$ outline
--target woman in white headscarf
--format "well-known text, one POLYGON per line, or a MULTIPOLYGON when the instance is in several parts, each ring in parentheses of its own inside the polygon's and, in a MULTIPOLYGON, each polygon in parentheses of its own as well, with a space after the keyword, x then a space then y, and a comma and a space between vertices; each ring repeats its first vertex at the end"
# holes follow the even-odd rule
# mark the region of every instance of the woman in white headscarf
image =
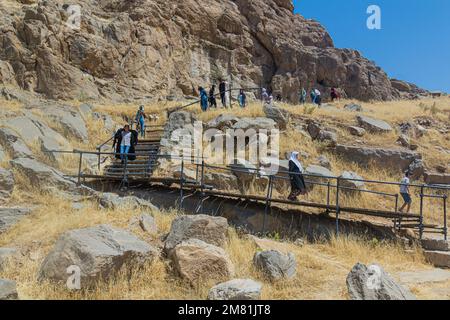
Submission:
POLYGON ((292 152, 289 163, 289 172, 291 184, 291 192, 288 198, 291 201, 295 201, 299 195, 303 195, 306 194, 306 186, 303 175, 303 168, 299 160, 299 152, 294 151, 296 152, 292 152))

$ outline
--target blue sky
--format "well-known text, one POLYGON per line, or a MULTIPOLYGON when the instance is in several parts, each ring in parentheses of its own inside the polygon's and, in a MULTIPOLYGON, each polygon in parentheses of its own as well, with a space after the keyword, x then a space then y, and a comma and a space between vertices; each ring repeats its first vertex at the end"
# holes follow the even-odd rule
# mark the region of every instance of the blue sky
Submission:
POLYGON ((387 72, 390 77, 412 82, 426 89, 450 92, 450 0, 297 0, 293 0, 296 12, 307 18, 316 20, 323 24, 334 40, 336 48, 352 48, 358 50, 367 58, 374 61, 387 72), (369 16, 366 12, 369 5, 378 5, 381 9, 381 30, 369 30, 365 24, 369 16))

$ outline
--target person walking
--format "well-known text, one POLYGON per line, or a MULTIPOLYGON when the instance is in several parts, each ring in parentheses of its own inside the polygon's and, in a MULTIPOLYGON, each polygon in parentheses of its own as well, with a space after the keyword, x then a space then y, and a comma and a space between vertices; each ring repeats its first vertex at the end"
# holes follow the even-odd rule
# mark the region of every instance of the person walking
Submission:
POLYGON ((203 87, 199 87, 198 90, 199 90, 200 98, 200 103, 202 111, 207 111, 208 107, 208 96, 206 91, 203 87))
POLYGON ((304 105, 306 103, 307 91, 302 87, 301 91, 300 89, 299 98, 300 104, 304 105))
POLYGON ((336 89, 337 88, 332 87, 331 90, 331 94, 330 94, 332 102, 336 101, 334 100, 339 100, 339 94, 336 89))
POLYGON ((144 107, 145 106, 141 105, 138 110, 135 118, 136 122, 139 127, 138 131, 140 132, 142 138, 146 137, 145 136, 145 120, 147 117, 144 111, 144 107))
POLYGON ((320 108, 321 104, 321 92, 317 89, 313 90, 315 91, 315 102, 320 108))
POLYGON ((313 88, 310 93, 310 97, 313 104, 317 103, 316 102, 316 96, 315 91, 313 88))
POLYGON ((245 108, 246 106, 246 95, 243 89, 241 89, 238 97, 239 104, 241 108, 245 108))
POLYGON ((223 80, 221 80, 219 86, 219 91, 221 99, 221 104, 222 102, 223 107, 227 107, 226 102, 226 89, 227 83, 223 80))
POLYGON ((299 152, 295 151, 296 152, 292 152, 289 162, 289 174, 291 185, 291 192, 289 196, 288 195, 288 200, 295 201, 299 195, 303 195, 306 194, 306 186, 303 175, 303 168, 299 160, 299 152))
POLYGON ((131 135, 129 124, 125 125, 123 130, 121 133, 120 153, 120 157, 122 164, 124 163, 125 159, 128 155, 131 146, 132 134, 131 135))
POLYGON ((209 107, 211 108, 213 107, 217 109, 217 103, 215 95, 215 90, 216 86, 214 85, 213 84, 209 92, 209 107))
POLYGON ((269 96, 267 90, 264 88, 262 88, 261 97, 264 105, 265 102, 266 104, 269 98, 269 96))
POLYGON ((406 213, 409 213, 411 208, 412 201, 409 189, 410 179, 410 173, 408 170, 401 181, 400 189, 400 193, 404 201, 404 203, 400 209, 398 210, 402 213, 406 206, 406 213))

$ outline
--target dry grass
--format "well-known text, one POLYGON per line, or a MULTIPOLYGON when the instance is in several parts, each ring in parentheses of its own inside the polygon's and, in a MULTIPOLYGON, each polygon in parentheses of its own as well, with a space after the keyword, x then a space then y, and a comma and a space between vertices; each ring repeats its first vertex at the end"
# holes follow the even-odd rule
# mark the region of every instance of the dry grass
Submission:
MULTIPOLYGON (((172 273, 168 260, 160 259, 147 266, 143 270, 135 271, 129 282, 125 274, 121 274, 91 290, 72 292, 62 286, 36 280, 39 266, 58 238, 64 231, 101 224, 108 224, 125 229, 129 228, 129 220, 141 212, 124 209, 117 211, 99 209, 96 203, 85 201, 83 209, 78 211, 73 209, 70 202, 54 196, 33 192, 34 196, 30 198, 30 191, 25 195, 16 190, 14 197, 15 204, 26 200, 27 205, 36 207, 33 213, 4 234, 0 235, 0 246, 17 247, 23 252, 18 260, 8 265, 0 274, 0 278, 7 278, 17 281, 19 294, 24 299, 204 299, 207 295, 208 289, 215 283, 207 282, 194 288, 182 281, 172 273)), ((286 248, 296 256, 298 273, 293 280, 274 283, 266 280, 253 266, 251 262, 254 254, 257 250, 254 242, 230 229, 230 236, 225 248, 236 268, 236 277, 256 279, 264 284, 263 299, 347 299, 346 292, 345 278, 352 266, 357 262, 369 263, 376 262, 384 266, 389 272, 406 271, 429 268, 418 249, 410 254, 405 253, 401 248, 389 243, 366 243, 358 239, 346 238, 333 239, 330 243, 314 244, 307 244, 302 247, 289 243, 285 243, 286 248)), ((158 236, 151 237, 138 229, 131 230, 145 241, 158 245, 160 236, 168 231, 172 220, 179 213, 175 211, 163 212, 152 212, 160 231, 158 236)))

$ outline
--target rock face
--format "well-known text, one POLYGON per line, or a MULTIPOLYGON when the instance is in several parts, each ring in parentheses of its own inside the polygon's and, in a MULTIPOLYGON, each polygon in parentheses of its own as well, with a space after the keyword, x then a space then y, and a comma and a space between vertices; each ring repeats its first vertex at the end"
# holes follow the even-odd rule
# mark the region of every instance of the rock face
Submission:
POLYGON ((341 186, 354 189, 364 189, 365 185, 363 181, 353 181, 356 180, 363 180, 363 178, 354 172, 349 171, 345 171, 341 174, 340 179, 341 177, 340 184, 341 186))
POLYGON ((27 157, 32 157, 32 152, 25 143, 22 139, 16 132, 11 129, 7 128, 0 128, 0 143, 4 148, 7 151, 11 154, 12 158, 27 157))
POLYGON ((4 202, 5 201, 10 197, 14 187, 14 177, 11 171, 1 168, 0 169, 0 203, 4 202))
POLYGON ((226 244, 228 233, 228 224, 227 219, 220 217, 215 217, 204 215, 187 215, 178 217, 173 221, 170 232, 166 238, 164 248, 167 253, 169 253, 181 242, 191 239, 197 239, 216 246, 222 247, 226 244))
POLYGON ((172 96, 192 95, 199 84, 209 84, 231 74, 234 87, 270 87, 287 100, 298 101, 298 93, 301 86, 316 87, 328 96, 332 86, 340 88, 344 97, 384 100, 400 96, 400 90, 394 89, 385 72, 354 50, 336 49, 330 36, 319 23, 293 14, 293 3, 289 0, 185 1, 172 1, 169 6, 165 0, 109 1, 83 0, 78 2, 82 7, 82 22, 79 29, 66 26, 66 20, 70 15, 57 0, 39 1, 37 6, 1 7, 0 38, 0 81, 16 84, 24 89, 41 93, 53 99, 85 99, 103 97, 118 99, 132 97, 144 99, 172 96))
POLYGON ((414 295, 409 290, 398 284, 378 265, 372 265, 368 267, 362 264, 358 263, 353 268, 347 277, 347 286, 350 297, 353 300, 415 300, 414 295))
POLYGON ((208 300, 259 300, 261 296, 262 285, 259 283, 250 279, 236 279, 219 284, 211 288, 208 294, 208 300))
POLYGON ((382 133, 389 132, 393 130, 391 126, 386 122, 381 120, 375 119, 370 118, 365 116, 358 116, 357 119, 360 126, 367 130, 371 132, 378 133, 382 133))
POLYGON ((338 155, 344 158, 345 160, 354 162, 362 166, 366 166, 372 163, 379 166, 391 168, 392 170, 403 171, 407 169, 415 160, 420 160, 422 155, 411 151, 395 149, 387 149, 355 146, 337 145, 334 151, 338 155))
POLYGON ((184 279, 188 281, 191 285, 195 286, 199 284, 203 281, 214 280, 226 280, 234 275, 234 267, 225 251, 221 248, 197 239, 192 239, 179 243, 173 250, 171 256, 173 266, 177 273, 184 279))
POLYGON ((107 280, 117 272, 123 268, 130 270, 134 268, 138 268, 152 261, 158 254, 154 248, 145 242, 139 239, 135 236, 123 230, 106 225, 102 225, 88 228, 69 231, 62 235, 58 240, 52 250, 42 263, 39 273, 39 280, 45 279, 57 282, 66 282, 68 278, 67 268, 71 266, 79 266, 81 274, 81 288, 89 288, 97 282, 101 280, 107 280))
POLYGON ((253 262, 256 268, 262 272, 271 280, 279 280, 285 278, 291 278, 295 276, 296 272, 296 261, 295 257, 291 252, 286 255, 276 250, 270 250, 268 251, 257 252, 254 257, 253 262))
POLYGON ((31 210, 26 208, 10 208, 0 207, 0 234, 6 231, 11 227, 18 222, 24 217, 30 214, 31 210))
POLYGON ((446 184, 450 184, 450 174, 440 173, 426 172, 425 175, 425 182, 428 184, 440 184, 444 185, 446 184))
POLYGON ((0 300, 18 300, 18 295, 16 287, 16 282, 9 280, 4 279, 0 279, 0 300))
POLYGON ((159 210, 154 205, 149 202, 134 196, 119 197, 119 195, 112 193, 104 193, 99 196, 99 201, 100 205, 107 209, 115 210, 123 208, 130 207, 133 209, 136 209, 140 207, 145 208, 149 210, 159 210))

